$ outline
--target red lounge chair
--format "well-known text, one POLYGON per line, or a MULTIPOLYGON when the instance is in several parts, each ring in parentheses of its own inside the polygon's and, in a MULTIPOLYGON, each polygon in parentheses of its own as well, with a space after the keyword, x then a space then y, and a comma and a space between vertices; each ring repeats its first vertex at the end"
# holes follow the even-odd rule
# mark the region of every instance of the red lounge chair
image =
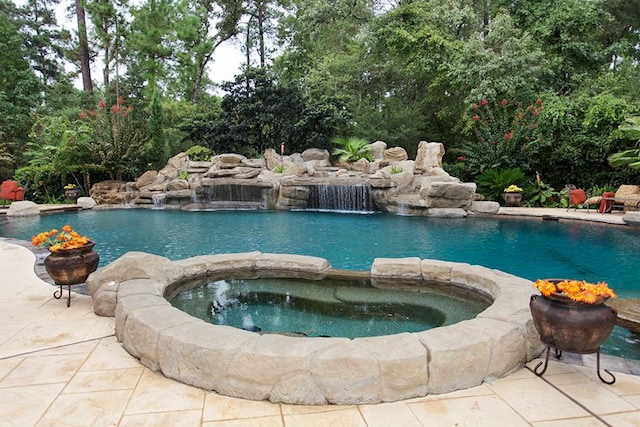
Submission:
POLYGON ((6 203, 6 201, 22 201, 24 197, 24 188, 19 186, 18 181, 7 180, 2 182, 0 186, 0 197, 2 200, 4 206, 6 203))

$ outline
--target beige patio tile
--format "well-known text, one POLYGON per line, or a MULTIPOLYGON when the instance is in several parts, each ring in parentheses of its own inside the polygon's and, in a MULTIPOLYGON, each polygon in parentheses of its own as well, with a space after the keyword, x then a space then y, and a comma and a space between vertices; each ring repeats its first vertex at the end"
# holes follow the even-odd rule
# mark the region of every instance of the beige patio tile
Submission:
MULTIPOLYGON (((204 422, 201 427, 283 427, 284 425, 281 416, 271 416, 267 417, 244 419, 230 420, 222 421, 218 421, 204 422)), ((287 423, 287 427, 291 426, 287 423)))
POLYGON ((485 395, 451 399, 434 400, 409 404, 409 408, 413 411, 419 421, 424 425, 449 427, 455 425, 459 426, 492 427, 496 426, 498 421, 502 425, 512 427, 525 426, 529 425, 521 416, 498 397, 494 395, 485 395))
POLYGON ((55 399, 66 384, 62 383, 52 384, 29 386, 19 386, 7 388, 0 388, 0 422, 0 426, 33 426, 40 418, 55 399))
POLYGON ((321 412, 308 414, 284 415, 284 422, 287 427, 295 427, 299 426, 304 427, 366 427, 367 425, 358 409, 355 408, 325 412, 321 412))
POLYGON ((161 373, 153 372, 148 369, 144 368, 143 374, 134 391, 130 401, 125 411, 125 415, 159 412, 193 410, 202 410, 205 398, 205 391, 194 387, 192 387, 164 377, 161 373))
POLYGON ((372 405, 360 405, 359 407, 362 414, 368 427, 384 427, 396 425, 405 427, 422 426, 413 412, 405 402, 394 402, 372 405))
POLYGON ((412 403, 419 402, 445 399, 466 397, 488 395, 492 395, 493 391, 485 384, 481 384, 481 385, 467 389, 459 390, 447 393, 439 394, 432 394, 422 397, 415 398, 406 400, 405 403, 412 403))
POLYGON ((247 400, 220 395, 209 391, 206 395, 203 416, 203 421, 213 421, 263 417, 276 416, 280 416, 280 405, 265 401, 257 401, 247 400))
POLYGON ((38 427, 53 426, 51 427, 72 426, 76 427, 81 426, 91 427, 98 426, 114 426, 118 424, 131 393, 131 390, 119 390, 117 391, 110 391, 74 394, 61 394, 52 404, 45 414, 36 425, 38 427))
POLYGON ((156 427, 160 426, 181 427, 187 427, 200 426, 201 422, 202 412, 199 410, 192 410, 190 411, 180 411, 170 412, 152 413, 132 415, 124 415, 117 427, 156 427))
POLYGON ((561 420, 546 421, 536 422, 532 423, 532 426, 537 427, 603 427, 607 425, 594 417, 592 416, 590 417, 573 418, 561 420))
POLYGON ((84 361, 86 356, 74 354, 72 355, 48 356, 33 356, 24 358, 19 365, 14 368, 0 383, 0 387, 7 387, 57 383, 69 381, 77 371, 84 361))
POLYGON ((135 368, 144 366, 137 359, 129 354, 122 346, 115 337, 110 337, 98 341, 97 344, 80 369, 80 371, 102 370, 113 369, 135 368))
POLYGON ((640 394, 635 394, 637 395, 626 395, 622 396, 625 400, 626 401, 633 405, 634 405, 635 408, 640 410, 640 394))
POLYGON ((281 411, 283 415, 296 415, 316 413, 323 412, 327 412, 338 411, 357 408, 355 405, 297 405, 281 404, 281 411))
POLYGON ((620 427, 636 427, 640 426, 640 411, 633 411, 629 412, 607 415, 601 418, 608 423, 613 426, 620 427))
POLYGON ((537 377, 529 379, 522 379, 512 380, 508 377, 489 384, 490 389, 529 422, 579 417, 582 417, 590 415, 586 411, 554 388, 537 377))
POLYGON ((49 356, 72 355, 83 355, 88 356, 94 349, 98 342, 96 341, 87 341, 85 342, 80 342, 76 344, 57 346, 42 350, 36 352, 31 354, 35 356, 49 356))
POLYGON ((13 337, 10 343, 5 344, 0 348, 3 352, 8 351, 13 351, 17 353, 45 349, 58 346, 76 343, 85 340, 89 332, 97 323, 97 319, 87 319, 86 321, 68 320, 58 320, 54 322, 50 321, 37 323, 30 323, 13 337))
POLYGON ((138 382, 143 371, 142 367, 137 368, 119 369, 96 371, 86 371, 78 372, 68 384, 63 393, 75 393, 112 390, 134 389, 138 382))
POLYGON ((0 347, 22 330, 24 327, 24 323, 9 323, 5 321, 3 324, 0 324, 0 347))
POLYGON ((16 357, 12 358, 4 359, 0 360, 0 382, 14 369, 22 362, 23 358, 21 357, 16 357))

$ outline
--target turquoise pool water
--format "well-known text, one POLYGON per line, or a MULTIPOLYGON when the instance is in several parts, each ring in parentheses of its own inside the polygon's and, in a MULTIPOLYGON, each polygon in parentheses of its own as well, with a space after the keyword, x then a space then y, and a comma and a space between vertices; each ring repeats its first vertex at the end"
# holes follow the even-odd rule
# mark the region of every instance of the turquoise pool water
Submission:
MULTIPOLYGON (((626 227, 583 222, 557 221, 543 221, 539 219, 478 217, 458 219, 443 218, 403 217, 383 214, 357 215, 311 212, 252 211, 182 212, 131 209, 58 214, 24 218, 7 218, 0 220, 0 236, 28 239, 36 233, 69 223, 78 231, 98 242, 96 249, 101 254, 101 266, 129 251, 142 251, 179 259, 196 255, 259 250, 265 252, 305 254, 326 258, 335 269, 369 270, 374 258, 414 256, 483 265, 530 279, 556 277, 584 279, 590 281, 606 281, 621 297, 640 298, 640 266, 637 261, 640 250, 640 231, 626 227)), ((640 360, 640 345, 637 338, 618 328, 604 351, 640 360)))
POLYGON ((300 336, 318 337, 323 336, 355 338, 397 334, 404 332, 417 332, 474 318, 488 306, 476 301, 465 301, 436 293, 415 292, 375 288, 368 283, 353 281, 327 279, 319 281, 298 279, 263 278, 259 279, 235 279, 215 281, 181 292, 171 301, 172 305, 194 316, 211 323, 264 333, 285 333, 300 336))

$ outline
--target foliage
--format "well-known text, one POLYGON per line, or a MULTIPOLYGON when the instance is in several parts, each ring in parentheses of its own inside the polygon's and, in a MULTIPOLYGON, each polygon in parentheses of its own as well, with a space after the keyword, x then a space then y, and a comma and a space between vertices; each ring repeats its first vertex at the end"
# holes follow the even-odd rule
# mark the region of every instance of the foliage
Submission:
POLYGON ((524 175, 521 169, 517 168, 505 168, 503 169, 490 169, 486 170, 477 178, 478 190, 487 200, 499 200, 501 195, 506 187, 513 184, 522 184, 524 180, 524 175))
POLYGON ((272 171, 275 173, 280 174, 282 174, 284 172, 284 168, 285 169, 283 164, 279 164, 275 166, 272 171))
POLYGON ((493 102, 483 99, 477 104, 472 104, 472 114, 473 128, 476 134, 477 140, 466 144, 459 151, 464 155, 466 164, 473 172, 481 173, 486 169, 520 167, 525 171, 529 170, 529 159, 534 153, 532 149, 536 129, 540 122, 539 115, 543 108, 540 98, 534 103, 524 107, 522 102, 504 99, 499 102, 493 102))
POLYGON ((552 186, 560 187, 570 182, 585 188, 598 184, 618 185, 640 180, 640 173, 631 169, 615 169, 607 164, 607 159, 610 153, 623 151, 632 148, 636 142, 627 137, 619 128, 625 117, 632 116, 640 108, 620 97, 615 97, 606 92, 593 96, 589 92, 570 97, 553 95, 546 95, 536 144, 538 152, 544 152, 546 156, 537 156, 531 160, 532 169, 539 171, 552 186))
POLYGON ((227 93, 221 101, 221 112, 195 116, 180 127, 187 134, 186 138, 195 143, 209 147, 215 152, 234 152, 251 156, 263 153, 268 148, 278 149, 283 143, 289 152, 301 151, 312 146, 319 148, 326 148, 331 138, 347 121, 341 108, 330 100, 321 105, 308 99, 298 88, 280 86, 268 70, 249 69, 241 76, 223 86, 227 93))
POLYGON ((122 180, 125 175, 133 175, 136 170, 138 159, 144 158, 147 147, 146 141, 134 122, 132 118, 133 107, 124 105, 124 99, 120 98, 109 109, 104 101, 99 101, 96 108, 80 113, 80 118, 83 122, 78 128, 76 132, 69 132, 68 141, 70 145, 77 145, 80 150, 86 150, 93 163, 102 166, 112 179, 122 180))
POLYGON ((162 97, 158 88, 156 88, 153 93, 148 120, 149 136, 150 148, 148 152, 151 157, 147 160, 156 168, 159 169, 165 165, 170 156, 170 152, 169 145, 164 133, 164 117, 162 109, 162 97))
POLYGON ((403 170, 400 166, 394 165, 391 168, 391 174, 398 174, 403 172, 403 170))
POLYGON ((190 160, 195 161, 210 161, 212 155, 212 151, 208 148, 200 145, 194 145, 187 150, 186 153, 190 160))
POLYGON ((332 151, 332 155, 337 156, 341 162, 355 162, 361 159, 372 160, 371 148, 367 140, 360 138, 350 137, 352 138, 338 137, 333 140, 334 144, 338 146, 332 151))
MULTIPOLYGON (((640 169, 640 148, 634 148, 610 155, 608 159, 609 163, 612 167, 619 167, 626 166, 633 169, 640 169)), ((631 138, 637 140, 640 144, 640 117, 630 117, 625 120, 626 123, 620 126, 619 129, 627 134, 631 138)))
POLYGON ((551 186, 541 181, 539 173, 536 176, 536 183, 528 186, 526 193, 527 195, 527 200, 526 205, 529 207, 553 207, 562 206, 563 196, 562 191, 557 191, 551 186))

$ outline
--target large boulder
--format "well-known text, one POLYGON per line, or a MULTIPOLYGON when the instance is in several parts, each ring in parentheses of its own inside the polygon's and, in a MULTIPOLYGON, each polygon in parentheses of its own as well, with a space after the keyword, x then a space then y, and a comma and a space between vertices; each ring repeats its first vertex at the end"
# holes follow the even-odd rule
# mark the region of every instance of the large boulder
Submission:
POLYGON ((11 203, 6 214, 8 216, 22 217, 25 216, 36 216, 40 214, 40 211, 36 203, 29 201, 15 201, 11 203))
POLYGON ((147 171, 135 180, 135 185, 137 189, 140 189, 155 183, 158 177, 158 173, 157 171, 149 170, 151 171, 147 171))
POLYGON ((99 205, 108 204, 106 205, 115 204, 121 204, 125 203, 127 197, 130 196, 130 191, 127 191, 127 183, 123 181, 111 180, 99 182, 93 185, 90 191, 90 195, 99 205))
POLYGON ((77 199, 76 204, 78 204, 82 209, 86 210, 91 209, 97 205, 96 201, 93 198, 89 197, 81 197, 77 199))
POLYGON ((264 154, 264 158, 266 162, 266 167, 268 170, 272 170, 277 166, 281 164, 282 164, 282 157, 273 149, 267 149, 264 154))
POLYGON ((396 162, 400 162, 408 160, 408 155, 405 149, 401 147, 395 147, 388 149, 384 150, 383 155, 383 159, 388 161, 391 163, 396 162))
POLYGON ((377 141, 375 142, 368 145, 368 146, 370 150, 372 157, 373 160, 382 160, 384 157, 384 152, 387 148, 387 144, 385 142, 381 141, 377 141))
POLYGON ((310 148, 301 153, 301 155, 305 162, 310 161, 329 161, 330 155, 328 151, 326 150, 315 148, 310 148))
POLYGON ((463 183, 439 181, 431 182, 423 182, 420 190, 420 194, 425 203, 425 207, 430 208, 459 208, 468 209, 473 201, 474 196, 476 189, 476 183, 463 183))
POLYGON ((445 153, 444 145, 440 143, 422 141, 419 143, 415 163, 415 168, 417 173, 427 175, 449 175, 442 167, 442 159, 445 153))

